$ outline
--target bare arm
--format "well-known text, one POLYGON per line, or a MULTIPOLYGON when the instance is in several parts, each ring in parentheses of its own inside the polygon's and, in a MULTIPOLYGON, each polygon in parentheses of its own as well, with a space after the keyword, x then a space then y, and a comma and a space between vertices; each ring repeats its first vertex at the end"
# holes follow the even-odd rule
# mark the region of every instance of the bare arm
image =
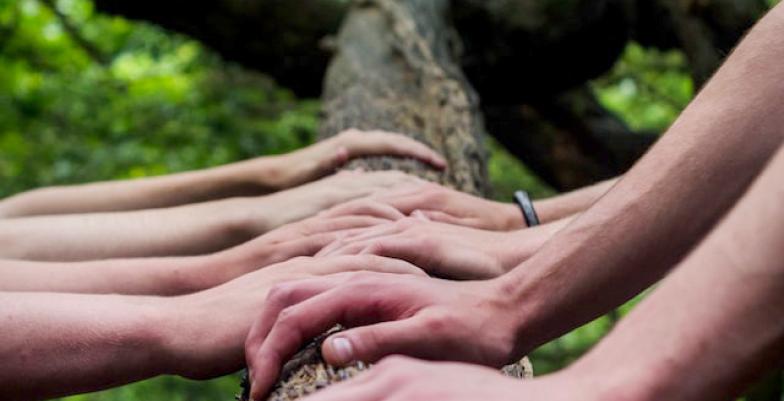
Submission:
MULTIPOLYGON (((555 196, 534 201, 535 209, 542 223, 546 223, 558 220, 581 213, 589 208, 599 199, 611 189, 621 178, 616 178, 604 181, 593 185, 555 196)), ((521 212, 516 210, 518 214, 521 212)))
POLYGON ((784 89, 784 25, 784 6, 778 6, 758 24, 663 138, 611 191, 504 280, 513 287, 520 305, 525 305, 519 318, 524 322, 521 332, 528 349, 584 323, 628 299, 659 279, 687 253, 716 223, 739 198, 782 142, 784 118, 781 108, 784 89))
POLYGON ((366 256, 321 260, 297 258, 242 277, 212 289, 189 295, 168 298, 131 296, 46 293, 0 292, 0 340, 0 392, 4 400, 36 400, 102 389, 163 374, 174 374, 196 379, 210 378, 236 371, 242 367, 244 341, 254 316, 263 303, 271 286, 277 282, 338 272, 371 268, 380 272, 414 274, 422 274, 418 269, 401 261, 366 256))
POLYGON ((359 173, 346 172, 302 186, 262 197, 236 198, 170 208, 123 212, 30 217, 0 220, 0 258, 52 261, 72 261, 98 259, 207 254, 242 243, 280 226, 309 217, 338 203, 368 195, 383 188, 420 181, 398 172, 359 173))
POLYGON ((784 146, 771 165, 717 229, 678 268, 652 295, 641 304, 592 352, 567 370, 566 377, 584 380, 591 376, 593 385, 609 392, 594 399, 612 399, 614 394, 632 395, 632 400, 721 400, 739 394, 751 380, 779 363, 784 355, 784 255, 784 208, 784 146), (594 377, 586 372, 602 372, 594 377))
POLYGON ((44 215, 89 213, 123 211, 169 207, 239 196, 256 196, 289 188, 309 182, 329 174, 349 159, 361 156, 382 154, 416 158, 439 168, 443 167, 445 163, 441 157, 421 143, 407 137, 383 132, 360 132, 356 130, 348 130, 334 137, 311 146, 285 155, 262 157, 213 168, 158 177, 45 188, 29 191, 0 201, 0 218, 44 215))
POLYGON ((318 216, 288 225, 243 244, 217 253, 200 256, 116 259, 76 262, 46 262, 0 259, 0 291, 89 293, 94 294, 159 295, 179 295, 191 293, 214 287, 259 269, 300 256, 311 256, 337 237, 400 217, 388 210, 368 209, 364 216, 318 216))

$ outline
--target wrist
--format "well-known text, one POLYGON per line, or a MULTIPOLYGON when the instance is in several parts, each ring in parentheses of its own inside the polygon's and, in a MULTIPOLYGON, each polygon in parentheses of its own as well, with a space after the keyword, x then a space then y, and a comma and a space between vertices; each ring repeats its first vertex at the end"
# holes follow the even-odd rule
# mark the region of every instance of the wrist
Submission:
POLYGON ((522 229, 527 227, 523 216, 517 204, 497 202, 497 208, 498 212, 501 217, 503 224, 502 230, 507 231, 522 229))

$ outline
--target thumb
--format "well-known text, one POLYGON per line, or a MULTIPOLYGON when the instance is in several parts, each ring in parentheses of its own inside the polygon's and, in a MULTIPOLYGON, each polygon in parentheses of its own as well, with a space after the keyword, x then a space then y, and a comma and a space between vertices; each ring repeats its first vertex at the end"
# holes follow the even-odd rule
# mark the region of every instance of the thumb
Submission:
POLYGON ((327 363, 336 366, 344 366, 353 362, 358 361, 369 363, 375 362, 386 356, 394 354, 400 354, 412 356, 426 356, 428 346, 427 341, 423 341, 424 335, 421 327, 417 327, 414 318, 410 319, 380 323, 368 326, 358 327, 334 334, 322 343, 322 354, 327 363))

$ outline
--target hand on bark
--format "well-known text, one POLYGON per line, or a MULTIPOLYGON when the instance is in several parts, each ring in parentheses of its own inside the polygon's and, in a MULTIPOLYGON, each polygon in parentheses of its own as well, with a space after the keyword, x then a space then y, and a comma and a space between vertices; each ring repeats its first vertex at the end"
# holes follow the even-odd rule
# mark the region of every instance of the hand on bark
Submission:
POLYGON ((261 399, 275 381, 282 365, 307 341, 339 323, 354 328, 331 336, 321 345, 326 362, 336 365, 343 365, 357 360, 374 362, 389 354, 401 354, 430 359, 447 359, 472 362, 499 367, 518 356, 521 350, 516 349, 518 325, 515 314, 520 305, 513 305, 498 281, 454 282, 425 277, 367 272, 358 272, 284 283, 272 289, 246 342, 246 358, 251 371, 252 399, 261 399))
POLYGON ((521 212, 514 205, 488 200, 431 183, 422 183, 410 186, 378 193, 373 197, 380 202, 386 203, 396 208, 404 214, 408 215, 418 209, 431 220, 439 222, 489 230, 503 231, 524 228, 521 212))
POLYGON ((467 364, 426 362, 399 356, 392 356, 385 359, 368 371, 353 379, 331 386, 308 397, 306 401, 474 401, 482 400, 509 401, 531 400, 546 401, 596 400, 592 395, 591 388, 575 381, 566 381, 553 376, 527 381, 505 377, 497 370, 467 364))
POLYGON ((392 156, 417 159, 440 170, 446 168, 446 162, 444 158, 424 144, 406 136, 398 134, 380 131, 372 131, 366 132, 355 129, 349 129, 335 136, 316 143, 306 148, 285 155, 282 159, 294 172, 283 187, 291 187, 305 183, 331 173, 352 159, 369 156, 392 156))
MULTIPOLYGON (((332 176, 304 185, 260 198, 242 198, 243 206, 248 208, 248 213, 243 212, 243 223, 254 237, 289 223, 309 218, 343 203, 369 196, 378 192, 396 188, 401 188, 424 183, 420 178, 397 171, 366 172, 360 171, 343 171, 332 176)), ((358 203, 354 206, 359 210, 358 214, 378 213, 379 207, 370 212, 358 203)), ((387 215, 391 209, 386 207, 387 215)), ((345 215, 349 213, 339 213, 345 215)))
POLYGON ((373 256, 351 256, 323 259, 302 257, 289 260, 243 276, 217 287, 197 293, 173 298, 162 298, 163 309, 167 312, 166 327, 162 328, 161 336, 168 362, 164 372, 196 379, 210 378, 239 370, 243 365, 243 345, 255 318, 263 308, 269 289, 282 282, 343 272, 372 270, 391 276, 402 275, 425 275, 420 269, 403 261, 373 256))
POLYGON ((515 266, 535 252, 538 247, 526 250, 527 244, 524 240, 516 244, 512 233, 483 230, 429 221, 416 211, 412 217, 353 231, 339 236, 330 244, 317 253, 317 257, 326 256, 368 254, 402 259, 421 267, 431 275, 444 278, 457 279, 484 279, 497 277, 515 266))
POLYGON ((346 235, 357 234, 370 227, 391 222, 391 218, 397 218, 400 213, 390 207, 385 208, 369 205, 364 209, 366 214, 342 215, 338 214, 334 216, 327 211, 311 218, 288 224, 243 244, 214 255, 217 264, 208 265, 212 271, 197 273, 203 276, 216 277, 211 286, 217 285, 253 271, 300 256, 313 256, 327 245, 346 235))

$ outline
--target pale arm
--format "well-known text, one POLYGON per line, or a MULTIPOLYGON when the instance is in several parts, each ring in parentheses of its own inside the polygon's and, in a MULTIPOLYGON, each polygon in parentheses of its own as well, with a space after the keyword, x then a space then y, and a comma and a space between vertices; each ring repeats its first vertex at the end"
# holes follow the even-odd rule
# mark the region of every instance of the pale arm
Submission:
POLYGON ((359 173, 345 172, 306 185, 262 197, 236 198, 168 208, 123 212, 31 217, 0 220, 0 258, 48 261, 72 261, 98 259, 208 254, 245 242, 282 225, 309 217, 342 202, 368 195, 380 189, 419 182, 416 178, 396 172, 359 173))
POLYGON ((5 400, 31 400, 102 389, 162 374, 168 369, 163 334, 159 329, 165 326, 167 317, 156 298, 116 296, 93 296, 47 293, 29 294, 31 293, 0 293, 0 319, 3 329, 0 344, 0 387, 5 400))
POLYGON ((0 259, 0 291, 49 292, 142 295, 181 295, 211 288, 259 269, 300 256, 311 256, 339 236, 389 221, 387 218, 399 217, 387 211, 369 209, 364 216, 318 216, 285 226, 248 242, 220 252, 202 256, 114 259, 74 262, 47 262, 0 259))
POLYGON ((168 298, 129 296, 44 293, 0 292, 0 321, 2 325, 0 348, 0 387, 4 401, 35 400, 103 389, 163 374, 179 375, 196 379, 210 378, 240 370, 243 360, 243 344, 253 319, 263 304, 271 286, 282 281, 347 271, 370 269, 385 273, 422 274, 418 269, 402 261, 367 256, 316 260, 308 258, 296 258, 244 276, 212 289, 189 295, 168 298))
POLYGON ((425 145, 405 136, 378 131, 370 132, 348 130, 336 136, 288 154, 258 158, 207 169, 163 176, 130 180, 44 188, 22 193, 0 201, 0 218, 42 215, 108 212, 170 207, 239 196, 255 196, 286 189, 309 182, 334 172, 336 168, 352 158, 371 155, 387 155, 416 158, 437 168, 444 168, 444 159, 425 145))
MULTIPOLYGON (((592 185, 555 196, 534 201, 534 206, 539 218, 542 223, 548 223, 581 213, 590 207, 616 184, 622 178, 615 178, 592 185)), ((518 208, 517 213, 521 214, 518 208)))

